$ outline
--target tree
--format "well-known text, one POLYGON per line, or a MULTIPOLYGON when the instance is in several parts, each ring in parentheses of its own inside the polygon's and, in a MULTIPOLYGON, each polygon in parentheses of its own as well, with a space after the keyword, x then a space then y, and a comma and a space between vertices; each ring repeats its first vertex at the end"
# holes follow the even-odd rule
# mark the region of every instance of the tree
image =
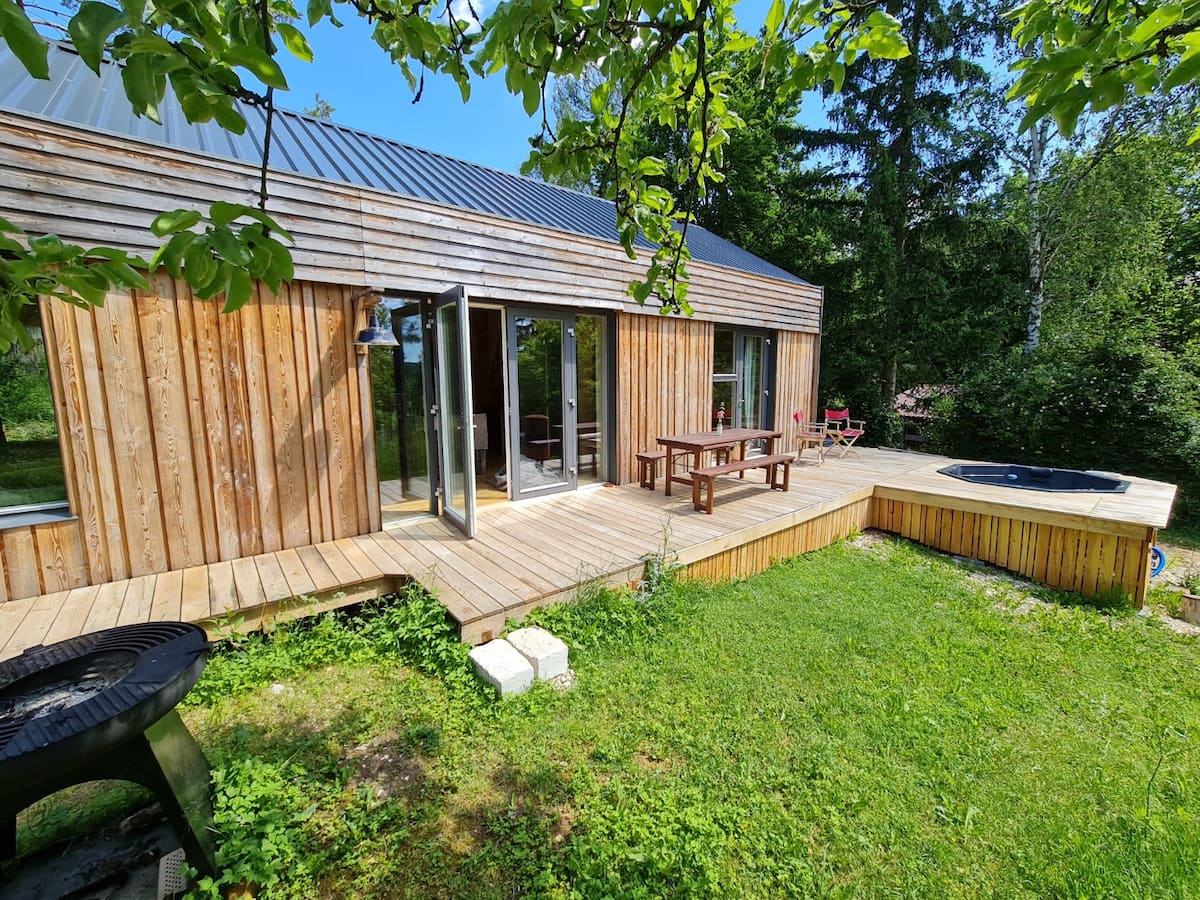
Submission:
POLYGON ((978 123, 973 106, 988 95, 990 80, 984 62, 998 37, 998 17, 986 3, 943 3, 939 0, 888 0, 885 9, 899 21, 911 54, 896 60, 861 58, 849 70, 832 112, 833 127, 811 135, 810 145, 836 153, 849 167, 848 175, 859 188, 855 228, 851 238, 857 276, 827 293, 829 329, 824 343, 834 364, 824 372, 825 388, 855 401, 876 434, 886 439, 891 428, 889 412, 900 383, 926 380, 918 374, 959 340, 946 326, 960 321, 955 304, 960 297, 950 277, 955 267, 954 243, 966 236, 964 213, 997 161, 994 137, 978 123))
MULTIPOLYGON (((1028 102, 1022 131, 1048 116, 1053 118, 1062 134, 1072 135, 1085 108, 1100 113, 1126 102, 1131 96, 1161 95, 1200 82, 1200 5, 1169 2, 1140 3, 1135 0, 1030 0, 1010 14, 1015 22, 1014 35, 1027 55, 1012 66, 1020 75, 1009 95, 1028 102)), ((1192 134, 1193 141, 1200 138, 1200 126, 1192 134)))
MULTIPOLYGON (((892 17, 869 2, 847 4, 839 0, 772 0, 761 44, 737 26, 732 0, 633 0, 596 4, 509 0, 483 20, 473 6, 421 0, 309 0, 305 17, 310 27, 340 14, 361 16, 373 23, 373 38, 405 74, 419 100, 426 74, 452 77, 467 100, 473 79, 503 72, 506 85, 542 123, 528 164, 547 172, 583 178, 602 162, 610 166, 619 237, 631 258, 639 231, 658 245, 643 279, 629 286, 638 303, 654 298, 667 310, 686 310, 686 230, 692 214, 652 180, 669 172, 663 160, 637 157, 626 123, 656 116, 662 125, 687 129, 687 154, 669 173, 693 204, 716 176, 715 162, 739 120, 729 111, 727 83, 714 65, 715 55, 760 48, 764 74, 781 74, 786 91, 801 92, 829 79, 840 85, 846 66, 862 55, 897 58, 908 52, 892 17), (588 98, 596 118, 552 128, 545 106, 552 78, 577 75, 589 65, 604 76, 588 98)), ((165 212, 153 221, 154 233, 169 240, 149 262, 187 280, 199 297, 225 296, 225 309, 236 309, 250 297, 252 278, 274 287, 291 276, 290 238, 267 213, 267 180, 272 114, 277 94, 289 89, 276 55, 283 50, 307 62, 313 53, 299 26, 300 12, 287 0, 230 0, 208 4, 142 0, 84 0, 59 29, 95 72, 106 55, 121 63, 124 92, 136 114, 154 119, 169 83, 190 122, 213 121, 236 133, 246 127, 235 101, 265 108, 267 123, 258 208, 218 202, 203 216, 195 210, 165 212)), ((0 341, 1 348, 20 336, 18 311, 43 293, 74 302, 97 303, 112 285, 141 285, 140 261, 112 249, 67 247, 48 238, 29 234, 0 218, 0 341)), ((35 77, 48 78, 46 43, 18 0, 0 0, 0 36, 35 77)))
POLYGON ((331 120, 336 108, 327 101, 323 99, 318 91, 315 95, 313 106, 302 109, 303 113, 317 119, 326 120, 331 120))

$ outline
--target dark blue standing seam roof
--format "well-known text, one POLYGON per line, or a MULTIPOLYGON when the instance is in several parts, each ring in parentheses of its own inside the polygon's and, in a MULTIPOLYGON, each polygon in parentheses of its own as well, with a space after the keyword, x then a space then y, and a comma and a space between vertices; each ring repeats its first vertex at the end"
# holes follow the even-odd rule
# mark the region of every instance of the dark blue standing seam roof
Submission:
MULTIPOLYGON (((614 206, 611 201, 447 156, 293 112, 276 109, 270 163, 272 168, 335 182, 361 186, 617 243, 614 206)), ((134 116, 126 100, 116 65, 105 65, 97 78, 71 49, 51 43, 49 81, 32 79, 4 43, 0 45, 0 107, 94 130, 258 165, 265 131, 265 112, 255 107, 240 106, 249 126, 243 136, 227 132, 215 123, 189 124, 170 89, 159 110, 162 125, 134 116)), ((802 284, 807 282, 695 224, 688 231, 688 245, 695 260, 802 284)), ((652 247, 642 236, 637 245, 652 247)))

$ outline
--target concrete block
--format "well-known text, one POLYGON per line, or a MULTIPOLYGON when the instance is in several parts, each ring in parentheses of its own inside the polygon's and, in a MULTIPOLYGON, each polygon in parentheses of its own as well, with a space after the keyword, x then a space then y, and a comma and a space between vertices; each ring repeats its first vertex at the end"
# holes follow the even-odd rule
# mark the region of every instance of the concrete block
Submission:
POLYGON ((537 678, 541 680, 549 680, 568 672, 568 648, 565 643, 545 630, 537 627, 528 627, 511 632, 507 637, 508 642, 525 658, 532 667, 537 678))
POLYGON ((477 674, 496 689, 501 697, 522 693, 530 687, 534 679, 534 669, 526 659, 505 639, 498 639, 474 648, 470 651, 469 656, 475 667, 477 674))

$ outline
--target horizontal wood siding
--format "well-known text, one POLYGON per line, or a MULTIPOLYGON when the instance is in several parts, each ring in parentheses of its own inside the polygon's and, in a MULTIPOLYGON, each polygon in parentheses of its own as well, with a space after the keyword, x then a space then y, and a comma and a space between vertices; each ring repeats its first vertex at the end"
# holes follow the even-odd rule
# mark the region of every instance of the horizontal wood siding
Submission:
POLYGON ((777 337, 776 355, 775 412, 775 427, 783 432, 782 448, 787 452, 795 452, 798 425, 793 418, 793 413, 801 411, 808 422, 821 418, 814 413, 819 372, 819 335, 805 332, 781 331, 777 337))
POLYGON ((240 558, 361 534, 378 527, 371 413, 364 357, 355 353, 351 342, 355 321, 350 289, 295 281, 276 296, 260 286, 245 308, 228 316, 219 313, 219 302, 194 299, 185 284, 160 273, 149 291, 111 294, 103 307, 85 311, 54 300, 43 305, 71 505, 77 521, 2 532, 4 600, 240 558))
POLYGON ((870 499, 858 500, 794 526, 756 539, 687 565, 683 573, 684 578, 715 581, 746 577, 762 572, 779 560, 820 549, 869 526, 872 512, 870 499))
POLYGON ((1141 538, 943 507, 874 496, 872 500, 871 525, 952 554, 982 560, 1050 586, 1094 596, 1117 589, 1129 595, 1137 608, 1142 607, 1148 587, 1148 563, 1150 549, 1157 537, 1157 530, 1146 527, 1141 538))
MULTIPOLYGON (((383 192, 275 171, 270 177, 271 211, 296 238, 297 278, 316 282, 374 286, 401 291, 435 293, 461 283, 477 298, 653 314, 630 301, 626 285, 645 271, 646 255, 630 261, 618 244, 383 192)), ((38 232, 54 232, 74 242, 114 244, 149 256, 158 243, 148 230, 155 212, 176 207, 203 208, 218 199, 254 204, 259 173, 252 165, 85 131, 4 111, 0 115, 0 166, 8 175, 0 184, 0 204, 16 224, 38 232)), ((816 332, 820 323, 821 288, 692 262, 689 298, 700 319, 731 324, 816 332)))
POLYGON ((656 438, 660 435, 707 429, 712 401, 713 328, 711 323, 674 317, 620 314, 617 319, 617 481, 622 484, 634 479, 636 472, 634 457, 640 450, 657 449, 656 438))

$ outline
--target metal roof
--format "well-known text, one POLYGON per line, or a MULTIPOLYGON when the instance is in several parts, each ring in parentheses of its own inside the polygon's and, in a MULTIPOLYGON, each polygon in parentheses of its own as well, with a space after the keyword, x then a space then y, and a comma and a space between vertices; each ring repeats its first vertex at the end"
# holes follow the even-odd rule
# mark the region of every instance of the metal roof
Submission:
MULTIPOLYGON (((447 156, 290 111, 276 109, 271 152, 271 168, 379 190, 618 243, 613 202, 601 198, 447 156)), ((265 112, 255 107, 240 106, 249 126, 243 135, 230 134, 214 122, 189 124, 170 89, 159 111, 162 125, 134 116, 125 96, 116 65, 105 65, 97 78, 71 48, 51 42, 49 81, 32 79, 6 45, 0 41, 0 108, 80 126, 91 130, 258 165, 265 128, 265 112)), ((688 231, 688 245, 695 260, 798 283, 807 282, 695 224, 688 231)), ((639 247, 654 246, 639 236, 639 247)))

